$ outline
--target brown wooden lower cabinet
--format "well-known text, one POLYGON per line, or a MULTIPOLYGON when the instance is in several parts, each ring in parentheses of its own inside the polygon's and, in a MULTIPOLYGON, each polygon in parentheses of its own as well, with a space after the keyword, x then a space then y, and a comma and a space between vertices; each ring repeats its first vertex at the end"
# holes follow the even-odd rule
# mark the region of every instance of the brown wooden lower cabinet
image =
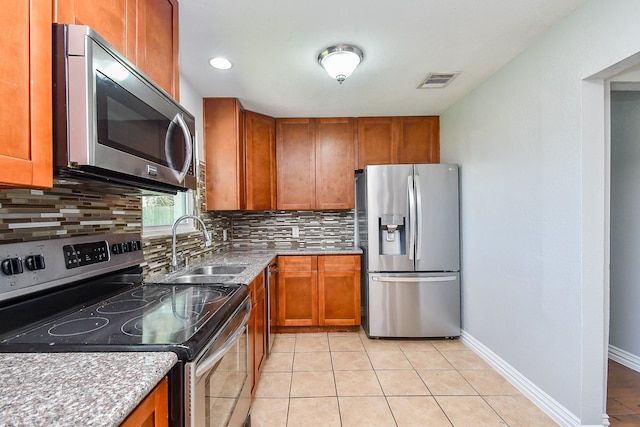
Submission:
POLYGON ((252 310, 249 322, 249 330, 250 350, 252 373, 252 395, 254 395, 266 356, 267 337, 266 330, 266 301, 264 271, 250 284, 249 291, 251 295, 252 303, 252 310))
POLYGON ((163 427, 168 426, 168 379, 165 377, 134 410, 124 421, 120 427, 163 427))
POLYGON ((278 258, 280 269, 278 281, 278 326, 351 326, 360 324, 360 257, 356 255, 334 255, 330 256, 282 256, 278 258))
POLYGON ((318 256, 318 283, 319 305, 319 325, 333 326, 352 325, 359 325, 361 317, 360 312, 360 256, 318 256))

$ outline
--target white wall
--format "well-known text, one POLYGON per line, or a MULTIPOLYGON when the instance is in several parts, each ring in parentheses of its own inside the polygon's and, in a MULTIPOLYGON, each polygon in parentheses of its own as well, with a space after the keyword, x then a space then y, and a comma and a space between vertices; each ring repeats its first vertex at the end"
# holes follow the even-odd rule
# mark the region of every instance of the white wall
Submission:
POLYGON ((184 78, 181 73, 180 78, 180 104, 192 114, 195 116, 196 124, 197 158, 202 160, 204 156, 203 147, 203 105, 202 96, 198 94, 186 78, 184 78))
POLYGON ((640 91, 626 91, 624 92, 612 92, 611 103, 611 261, 611 274, 610 293, 611 297, 610 344, 634 355, 640 359, 640 335, 637 330, 640 323, 640 241, 640 91))
MULTIPOLYGON (((461 163, 462 293, 463 329, 558 402, 585 425, 599 425, 602 421, 602 386, 602 370, 587 369, 593 358, 585 362, 585 354, 593 353, 604 369, 604 338, 591 341, 584 338, 583 325, 589 325, 592 316, 603 318, 604 307, 588 312, 582 308, 597 300, 582 291, 591 288, 589 279, 602 276, 604 259, 584 264, 583 240, 590 236, 591 218, 584 211, 590 189, 583 186, 583 162, 605 162, 582 146, 582 80, 640 51, 640 2, 636 0, 592 0, 550 30, 511 62, 441 116, 441 161, 461 163)), ((604 212, 606 203, 602 197, 594 203, 604 212)), ((596 284, 604 294, 604 284, 596 284)), ((603 235, 599 245, 605 246, 603 235)))

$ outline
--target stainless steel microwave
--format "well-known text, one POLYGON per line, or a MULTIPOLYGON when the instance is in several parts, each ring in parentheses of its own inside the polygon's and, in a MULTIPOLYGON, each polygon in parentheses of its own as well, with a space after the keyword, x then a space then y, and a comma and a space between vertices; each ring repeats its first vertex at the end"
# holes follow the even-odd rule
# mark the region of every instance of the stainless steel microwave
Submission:
POLYGON ((54 25, 54 160, 57 172, 64 176, 82 176, 137 188, 171 193, 196 188, 197 181, 194 148, 195 122, 193 116, 89 27, 78 25, 54 25))

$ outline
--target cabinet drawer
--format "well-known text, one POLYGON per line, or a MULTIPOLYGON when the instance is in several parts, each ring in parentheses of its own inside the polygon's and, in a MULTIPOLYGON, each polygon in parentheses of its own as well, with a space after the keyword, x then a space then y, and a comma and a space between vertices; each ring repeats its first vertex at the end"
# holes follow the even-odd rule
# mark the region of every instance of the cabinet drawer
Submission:
POLYGON ((318 271, 360 271, 360 256, 356 255, 329 255, 318 257, 318 271))
POLYGON ((317 270, 317 256, 280 256, 278 259, 281 271, 313 271, 317 270))

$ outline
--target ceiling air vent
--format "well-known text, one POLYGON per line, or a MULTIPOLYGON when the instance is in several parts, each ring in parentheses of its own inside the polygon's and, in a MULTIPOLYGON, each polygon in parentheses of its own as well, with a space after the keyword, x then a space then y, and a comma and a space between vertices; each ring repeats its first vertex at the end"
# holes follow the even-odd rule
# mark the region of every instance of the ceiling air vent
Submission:
POLYGON ((442 88, 446 86, 460 73, 458 72, 453 72, 451 73, 430 73, 423 82, 423 83, 418 86, 419 89, 438 88, 442 88))

